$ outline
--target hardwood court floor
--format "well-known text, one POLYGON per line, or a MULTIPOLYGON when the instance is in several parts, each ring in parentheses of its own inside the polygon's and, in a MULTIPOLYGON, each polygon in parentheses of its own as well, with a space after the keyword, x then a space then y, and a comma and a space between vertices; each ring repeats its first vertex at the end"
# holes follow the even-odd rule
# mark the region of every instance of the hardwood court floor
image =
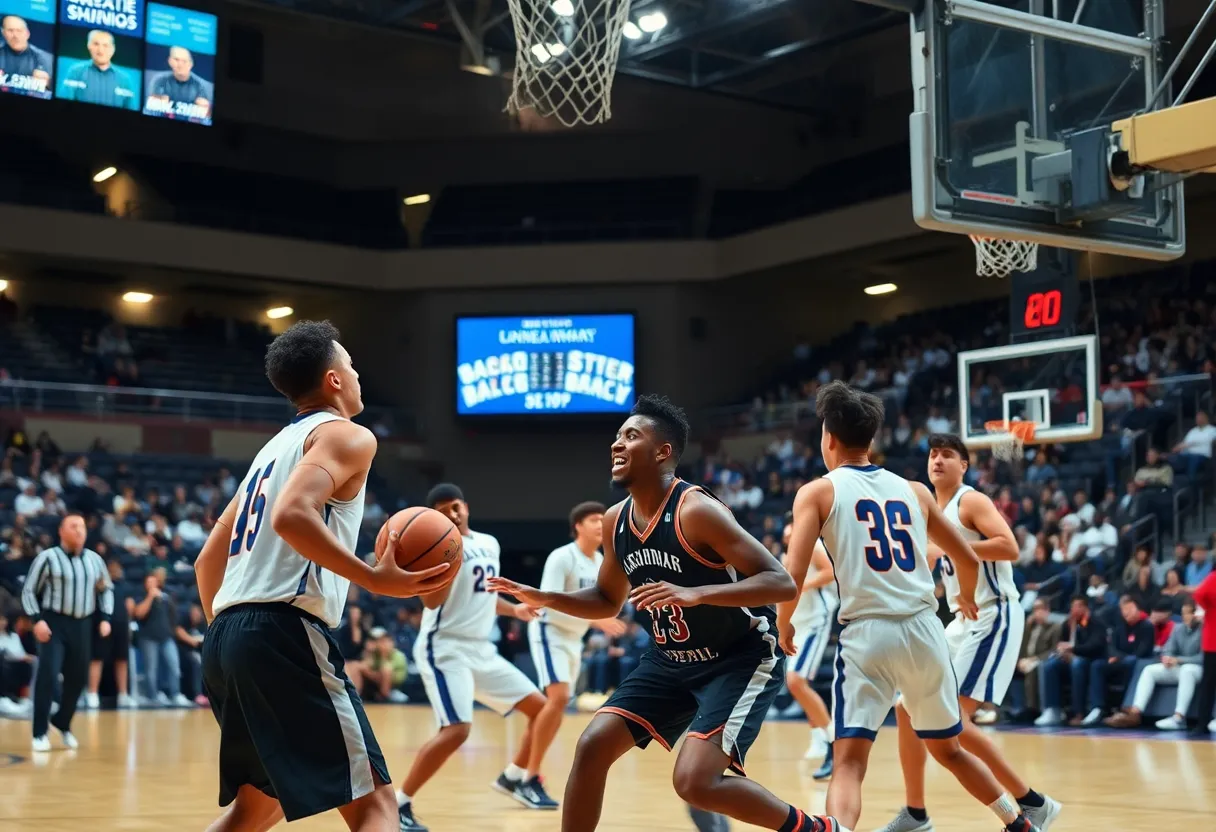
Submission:
MULTIPOLYGON (((159 832, 203 829, 216 814, 218 730, 208 710, 81 713, 73 726, 82 746, 78 752, 55 751, 31 760, 28 722, 0 720, 0 832, 159 832)), ((997 733, 998 741, 1032 784, 1066 803, 1057 832, 1088 832, 1103 829, 1211 829, 1216 812, 1216 743, 1109 735, 997 733)), ((436 832, 481 829, 493 832, 558 832, 558 815, 529 812, 487 788, 514 747, 523 722, 518 716, 506 721, 480 710, 469 742, 416 799, 417 813, 436 832)), ((673 756, 654 747, 625 756, 610 776, 601 831, 693 830, 669 783, 673 756)), ((813 783, 801 758, 808 735, 801 723, 769 723, 747 759, 749 774, 788 800, 821 812, 827 786, 813 783)), ((403 777, 414 751, 432 732, 431 712, 423 707, 372 707, 369 713, 395 779, 403 777)), ((867 778, 861 830, 875 830, 902 804, 902 782, 897 760, 894 728, 880 733, 867 778)), ((971 800, 945 772, 931 764, 928 774, 930 808, 939 832, 995 832, 997 825, 988 811, 971 800)), ((553 794, 560 798, 576 738, 589 717, 568 717, 550 755, 547 776, 553 794)), ((336 814, 304 820, 288 828, 305 831, 345 829, 336 814)))

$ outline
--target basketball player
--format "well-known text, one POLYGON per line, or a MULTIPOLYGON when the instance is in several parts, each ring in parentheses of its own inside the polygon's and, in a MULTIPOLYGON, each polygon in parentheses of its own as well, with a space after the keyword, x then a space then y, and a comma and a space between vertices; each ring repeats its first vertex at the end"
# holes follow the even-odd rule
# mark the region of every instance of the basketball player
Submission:
POLYGON ((516 709, 525 715, 529 723, 514 759, 491 786, 531 809, 555 810, 558 804, 547 795, 539 775, 541 763, 562 716, 546 709, 546 699, 525 674, 500 654, 489 638, 497 615, 512 616, 530 622, 536 613, 523 604, 512 604, 499 596, 489 581, 500 573, 500 546, 494 536, 470 530, 468 506, 459 487, 444 482, 431 489, 425 504, 449 517, 462 535, 464 548, 461 568, 453 582, 439 592, 422 597, 425 608, 413 653, 437 722, 438 733, 419 750, 397 796, 401 832, 427 832, 413 815, 412 801, 422 787, 469 737, 475 700, 505 716, 516 709))
MULTIPOLYGON (((821 539, 834 567, 841 598, 841 629, 835 661, 834 696, 835 735, 834 774, 827 796, 827 813, 844 826, 855 827, 861 812, 861 785, 876 734, 901 690, 911 725, 933 755, 973 796, 988 805, 1010 832, 1025 832, 1035 829, 977 758, 961 748, 957 737, 962 731, 958 692, 943 628, 937 618, 933 579, 925 556, 929 535, 950 557, 959 580, 958 611, 967 618, 976 618, 975 590, 980 568, 979 560, 956 528, 943 515, 925 486, 905 480, 869 462, 868 450, 883 421, 882 400, 834 381, 818 391, 816 411, 822 423, 821 450, 830 473, 798 490, 794 507, 794 529, 787 564, 799 588, 804 582, 816 541, 821 539)), ((796 603, 780 604, 779 619, 782 647, 793 654, 796 635, 791 623, 796 603)))
MULTIPOLYGON (((946 629, 963 715, 963 730, 958 739, 965 749, 977 756, 1017 801, 1026 817, 1042 830, 1047 830, 1061 811, 1059 803, 1030 789, 1011 768, 997 747, 971 719, 979 705, 987 701, 999 706, 1012 680, 1023 635, 1024 615, 1013 578, 1012 562, 1020 555, 1016 540, 1005 519, 987 496, 962 483, 969 461, 967 448, 958 436, 935 433, 929 437, 928 475, 935 491, 936 502, 948 521, 956 526, 981 561, 981 575, 975 595, 980 614, 974 622, 958 614, 959 581, 950 558, 940 553, 943 583, 955 619, 946 629)), ((902 702, 896 706, 901 764, 905 779, 906 807, 879 832, 932 832, 934 827, 925 810, 924 775, 927 755, 908 718, 908 713, 902 702)))
POLYGON ((351 581, 377 594, 405 597, 434 591, 447 564, 416 572, 403 572, 389 556, 372 568, 353 553, 362 518, 366 480, 377 446, 374 434, 349 420, 362 410, 359 377, 330 322, 301 321, 273 340, 266 354, 267 377, 299 414, 263 447, 204 545, 195 565, 201 605, 211 624, 202 649, 204 688, 220 727, 220 805, 229 808, 208 828, 213 832, 266 830, 285 817, 288 822, 337 808, 349 828, 363 832, 397 832, 397 823, 390 778, 358 693, 347 678, 339 650, 329 631, 339 623, 351 581))
MULTIPOLYGON (((838 602, 834 581, 834 570, 821 543, 816 542, 811 565, 791 621, 800 643, 796 659, 792 667, 787 664, 786 687, 805 712, 811 728, 811 740, 804 759, 823 758, 822 766, 811 775, 818 780, 828 779, 832 774, 831 720, 827 707, 811 684, 819 669, 829 640, 838 602)), ((783 531, 783 545, 788 553, 793 527, 791 515, 783 531)))
MULTIPOLYGON (((612 638, 626 631, 626 624, 615 617, 593 622, 561 614, 553 610, 542 610, 538 618, 528 624, 529 644, 534 665, 552 717, 545 723, 556 733, 582 667, 583 638, 592 625, 612 638)), ((600 502, 584 502, 575 506, 569 516, 573 540, 551 552, 545 562, 541 583, 542 591, 569 592, 594 586, 603 558, 599 550, 603 537, 603 517, 606 507, 600 502)), ((553 739, 540 738, 546 746, 553 739)))
POLYGON ((580 738, 565 793, 562 832, 592 832, 599 824, 607 775, 612 764, 633 747, 646 747, 652 740, 669 750, 687 729, 688 734, 677 758, 673 778, 676 793, 694 808, 726 815, 769 830, 788 832, 840 832, 835 822, 807 816, 747 778, 723 776, 728 769, 742 774, 745 758, 781 685, 784 661, 774 635, 774 603, 796 595, 790 578, 774 557, 738 524, 728 508, 703 489, 677 479, 675 469, 688 440, 689 428, 684 412, 664 397, 641 395, 611 446, 612 482, 627 489, 629 498, 609 509, 603 521, 613 534, 604 538, 604 558, 595 586, 571 592, 548 592, 497 578, 492 585, 530 605, 590 620, 615 617, 627 600, 651 615, 654 645, 603 706, 580 738))

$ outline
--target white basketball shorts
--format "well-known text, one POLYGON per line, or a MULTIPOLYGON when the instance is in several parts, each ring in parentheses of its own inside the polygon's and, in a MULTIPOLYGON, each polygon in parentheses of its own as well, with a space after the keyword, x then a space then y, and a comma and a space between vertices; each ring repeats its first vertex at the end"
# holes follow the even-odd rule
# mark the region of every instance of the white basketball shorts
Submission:
POLYGON ((504 715, 537 689, 524 673, 499 654, 495 646, 488 641, 437 636, 427 633, 419 638, 414 647, 414 658, 439 726, 471 722, 475 700, 504 715))
POLYGON ((583 649, 583 641, 544 621, 534 620, 528 624, 529 645, 540 686, 542 690, 555 683, 565 683, 573 689, 580 675, 583 649))
POLYGON ((787 674, 794 672, 808 681, 814 680, 822 663, 831 633, 831 617, 800 627, 797 621, 793 622, 795 631, 795 640, 798 650, 792 665, 787 659, 786 668, 787 674))
POLYGON ((998 705, 1002 703, 1014 676, 1025 625, 1025 614, 1019 603, 1005 598, 982 607, 977 620, 972 621, 959 616, 946 627, 946 635, 961 696, 998 705))
POLYGON ((834 667, 833 706, 836 737, 874 739, 901 692, 914 729, 924 739, 942 739, 958 735, 962 730, 958 693, 943 626, 932 609, 907 618, 866 618, 849 622, 840 632, 834 667))

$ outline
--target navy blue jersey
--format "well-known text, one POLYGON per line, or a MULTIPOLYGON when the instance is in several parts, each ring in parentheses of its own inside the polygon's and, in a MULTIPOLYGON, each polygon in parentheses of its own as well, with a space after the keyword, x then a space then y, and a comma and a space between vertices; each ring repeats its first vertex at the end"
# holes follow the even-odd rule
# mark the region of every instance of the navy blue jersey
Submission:
MULTIPOLYGON (((705 489, 677 479, 673 483, 661 508, 643 531, 638 526, 647 519, 635 517, 632 498, 625 499, 618 517, 613 537, 615 554, 633 587, 664 581, 678 586, 693 587, 733 583, 740 579, 738 573, 715 554, 697 553, 685 540, 681 530, 679 515, 684 498, 691 492, 700 491, 715 499, 714 495, 705 489)), ((670 606, 650 611, 654 644, 668 659, 678 662, 696 662, 717 659, 754 630, 775 632, 775 610, 772 606, 757 608, 699 605, 687 608, 670 606)))

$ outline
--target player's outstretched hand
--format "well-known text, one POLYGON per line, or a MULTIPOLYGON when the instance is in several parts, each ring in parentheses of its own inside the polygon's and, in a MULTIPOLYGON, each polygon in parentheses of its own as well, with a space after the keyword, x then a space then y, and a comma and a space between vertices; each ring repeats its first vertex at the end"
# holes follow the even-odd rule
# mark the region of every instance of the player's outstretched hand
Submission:
POLYGON ((978 616, 978 607, 974 600, 973 596, 969 597, 964 594, 961 594, 955 598, 958 605, 960 613, 966 618, 970 620, 977 620, 978 616))
POLYGON ((611 638, 618 637, 622 635, 626 632, 627 626, 624 621, 617 618, 606 618, 591 622, 592 625, 611 638))
POLYGON ((537 619, 539 615, 538 610, 523 603, 518 603, 512 609, 512 614, 518 619, 527 622, 537 619))
POLYGON ((374 593, 391 597, 405 598, 430 594, 443 589, 446 581, 444 575, 452 566, 446 562, 420 571, 406 571, 398 566, 393 556, 380 558, 373 570, 372 579, 366 588, 374 593))
POLYGON ((496 576, 488 579, 486 583, 488 591, 510 595, 528 607, 539 610, 547 605, 546 593, 529 586, 518 583, 505 578, 496 576))
POLYGON ((783 626, 779 622, 778 626, 779 632, 779 637, 778 641, 779 645, 786 656, 796 656, 798 651, 796 644, 796 633, 793 625, 783 626))
POLYGON ((683 587, 674 585, 667 582, 657 582, 644 584, 634 589, 630 595, 630 600, 638 610, 649 610, 667 606, 691 607, 700 605, 701 601, 700 591, 696 588, 683 587))

